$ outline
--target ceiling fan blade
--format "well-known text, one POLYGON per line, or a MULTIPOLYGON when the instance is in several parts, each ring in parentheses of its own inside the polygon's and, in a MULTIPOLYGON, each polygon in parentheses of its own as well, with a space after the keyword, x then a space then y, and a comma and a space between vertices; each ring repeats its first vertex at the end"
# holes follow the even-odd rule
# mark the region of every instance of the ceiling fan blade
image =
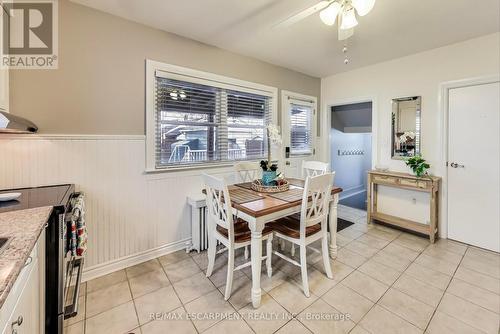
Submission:
POLYGON ((273 26, 273 28, 282 28, 290 26, 296 23, 317 12, 327 7, 333 0, 324 0, 298 13, 293 15, 282 21, 273 26))

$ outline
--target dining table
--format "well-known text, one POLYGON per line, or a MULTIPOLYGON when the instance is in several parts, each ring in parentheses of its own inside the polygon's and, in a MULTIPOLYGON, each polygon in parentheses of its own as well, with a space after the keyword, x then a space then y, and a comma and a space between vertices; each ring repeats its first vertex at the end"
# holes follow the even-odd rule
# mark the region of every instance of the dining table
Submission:
MULTIPOLYGON (((260 283, 261 273, 262 245, 262 232, 266 224, 283 217, 301 212, 302 198, 305 180, 293 178, 288 178, 289 185, 289 189, 285 191, 274 193, 253 191, 251 182, 243 183, 239 183, 228 186, 232 209, 235 216, 242 219, 247 222, 251 233, 251 257, 252 279, 251 299, 254 308, 259 308, 261 301, 261 287, 260 283)), ((329 248, 329 253, 331 258, 336 258, 337 252, 336 236, 337 226, 337 207, 340 193, 342 192, 342 188, 333 185, 331 194, 332 194, 329 206, 329 221, 328 221, 330 233, 329 248)))

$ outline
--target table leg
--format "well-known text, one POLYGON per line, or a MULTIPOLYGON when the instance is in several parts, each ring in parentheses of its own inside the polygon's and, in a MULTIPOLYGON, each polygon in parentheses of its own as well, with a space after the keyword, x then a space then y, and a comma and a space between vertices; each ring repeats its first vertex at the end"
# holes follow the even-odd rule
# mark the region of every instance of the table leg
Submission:
POLYGON ((339 195, 334 193, 332 201, 330 202, 329 213, 330 240, 329 249, 330 257, 334 259, 337 257, 337 245, 336 241, 337 227, 337 208, 339 199, 339 195))
POLYGON ((261 276, 262 252, 262 230, 255 227, 256 231, 252 229, 251 236, 251 256, 252 278, 252 286, 251 295, 252 303, 254 308, 259 308, 261 301, 261 291, 260 280, 261 276))
POLYGON ((372 203, 372 188, 373 186, 371 180, 371 175, 372 174, 368 173, 367 180, 367 186, 368 184, 367 191, 367 224, 369 224, 371 223, 372 203))

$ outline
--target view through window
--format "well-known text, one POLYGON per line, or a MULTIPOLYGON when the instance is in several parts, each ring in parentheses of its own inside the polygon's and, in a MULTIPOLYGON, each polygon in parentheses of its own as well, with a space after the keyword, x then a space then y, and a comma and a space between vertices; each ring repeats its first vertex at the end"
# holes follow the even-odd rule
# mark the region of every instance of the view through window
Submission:
POLYGON ((308 106, 291 103, 290 106, 290 115, 291 137, 291 142, 290 153, 293 155, 297 155, 312 154, 312 126, 313 110, 312 106, 308 106))
POLYGON ((186 81, 175 80, 157 76, 156 81, 156 166, 161 168, 176 165, 187 165, 238 160, 262 159, 266 154, 265 135, 265 128, 269 120, 272 98, 267 96, 186 81))

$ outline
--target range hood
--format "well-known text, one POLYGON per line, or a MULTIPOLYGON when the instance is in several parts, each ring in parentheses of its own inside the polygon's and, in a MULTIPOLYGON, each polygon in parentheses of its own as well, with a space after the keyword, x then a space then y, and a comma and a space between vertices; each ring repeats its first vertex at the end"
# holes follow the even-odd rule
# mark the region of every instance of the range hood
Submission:
POLYGON ((13 115, 4 111, 0 111, 0 134, 4 133, 13 134, 25 134, 34 133, 38 131, 38 127, 32 122, 28 120, 18 116, 13 115))

